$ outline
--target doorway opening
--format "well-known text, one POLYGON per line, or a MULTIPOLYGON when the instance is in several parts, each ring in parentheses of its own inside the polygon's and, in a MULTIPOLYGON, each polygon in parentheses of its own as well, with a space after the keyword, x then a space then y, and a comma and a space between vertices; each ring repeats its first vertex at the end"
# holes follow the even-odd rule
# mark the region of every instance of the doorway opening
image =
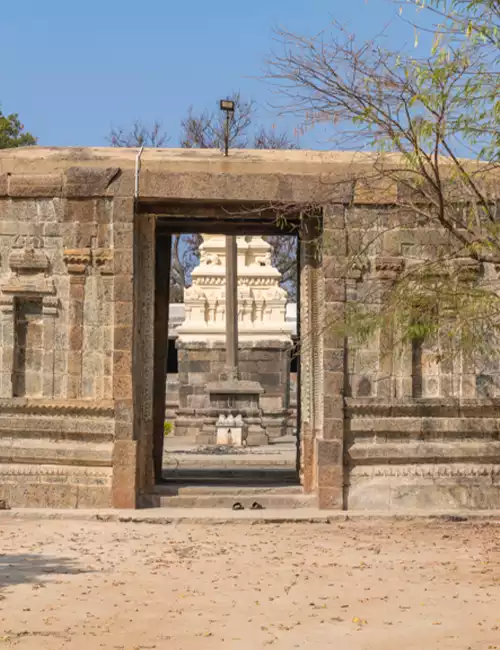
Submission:
POLYGON ((288 498, 291 494, 302 495, 300 476, 300 290, 299 273, 300 263, 298 230, 291 225, 289 229, 279 228, 273 219, 266 223, 235 217, 206 220, 194 217, 180 219, 176 214, 156 217, 155 385, 155 423, 154 450, 157 505, 199 505, 205 496, 211 504, 216 496, 218 505, 236 505, 248 495, 257 507, 288 498), (232 394, 227 381, 225 314, 226 277, 225 239, 232 236, 237 238, 238 384, 232 394))

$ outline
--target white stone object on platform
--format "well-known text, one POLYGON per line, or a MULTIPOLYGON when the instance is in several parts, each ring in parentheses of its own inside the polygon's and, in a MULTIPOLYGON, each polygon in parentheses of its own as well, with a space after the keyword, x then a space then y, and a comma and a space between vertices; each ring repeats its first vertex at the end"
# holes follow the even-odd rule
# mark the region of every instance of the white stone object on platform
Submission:
POLYGON ((217 436, 216 441, 217 445, 234 446, 244 446, 246 438, 244 430, 244 423, 241 414, 239 414, 235 417, 231 415, 225 416, 221 414, 216 423, 216 430, 217 436))
MULTIPOLYGON (((261 340, 287 342, 291 340, 292 328, 286 317, 287 292, 280 287, 281 273, 272 266, 272 246, 261 237, 247 236, 237 238, 238 276, 238 333, 240 342, 252 342, 261 340)), ((225 236, 217 235, 203 235, 203 242, 200 247, 200 264, 192 271, 192 286, 185 290, 185 320, 177 329, 179 340, 183 342, 194 341, 206 342, 225 341, 225 277, 226 271, 225 236)))

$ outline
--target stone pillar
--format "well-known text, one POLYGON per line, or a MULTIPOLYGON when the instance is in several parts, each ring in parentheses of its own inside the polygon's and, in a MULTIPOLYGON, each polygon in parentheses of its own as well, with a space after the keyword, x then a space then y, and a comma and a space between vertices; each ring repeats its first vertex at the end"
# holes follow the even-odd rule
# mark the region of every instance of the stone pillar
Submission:
POLYGON ((134 329, 134 276, 133 271, 138 273, 136 255, 137 242, 134 231, 134 200, 126 198, 114 198, 112 212, 113 224, 112 237, 114 260, 113 295, 114 317, 112 365, 114 414, 115 420, 115 439, 113 453, 112 499, 114 508, 135 508, 137 504, 138 488, 138 442, 135 438, 133 392, 134 379, 132 361, 132 353, 135 334, 134 329))
POLYGON ((345 304, 347 295, 346 274, 347 259, 345 223, 345 206, 332 206, 325 210, 323 239, 324 301, 321 295, 320 279, 321 266, 313 258, 310 262, 314 292, 308 301, 314 314, 313 303, 324 304, 324 314, 318 325, 312 322, 313 337, 320 336, 324 332, 323 366, 322 405, 322 426, 317 428, 316 450, 317 460, 317 483, 319 507, 325 509, 342 509, 344 504, 344 478, 343 457, 344 435, 344 398, 347 369, 346 364, 346 341, 342 333, 345 314, 345 304))
POLYGON ((236 380, 238 377, 238 306, 237 283, 237 244, 235 236, 226 236, 226 284, 225 288, 226 306, 226 368, 228 380, 236 380))
POLYGON ((154 216, 146 215, 136 215, 134 226, 134 266, 133 285, 134 319, 133 374, 134 398, 133 406, 134 414, 134 437, 138 443, 138 490, 141 495, 150 493, 154 485, 153 443, 154 435, 154 382, 155 348, 154 342, 155 328, 155 269, 156 247, 156 220, 154 216))
POLYGON ((87 270, 91 260, 91 249, 72 249, 64 251, 64 258, 70 278, 69 289, 69 317, 68 346, 68 374, 67 395, 69 399, 79 399, 82 394, 82 366, 83 342, 85 287, 87 270))
POLYGON ((155 315, 155 328, 154 341, 155 353, 154 376, 154 443, 153 447, 154 459, 154 473, 156 483, 160 482, 162 478, 163 446, 164 440, 165 405, 167 370, 168 334, 169 292, 171 252, 171 236, 163 236, 157 240, 156 261, 155 315))

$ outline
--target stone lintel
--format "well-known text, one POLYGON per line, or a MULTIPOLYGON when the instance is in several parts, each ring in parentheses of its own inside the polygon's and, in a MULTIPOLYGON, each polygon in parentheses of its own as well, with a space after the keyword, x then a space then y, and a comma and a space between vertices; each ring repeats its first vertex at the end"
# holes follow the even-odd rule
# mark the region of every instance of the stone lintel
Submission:
MULTIPOLYGON (((262 350, 273 349, 287 350, 293 347, 293 342, 289 340, 288 341, 269 339, 270 340, 247 341, 238 341, 238 348, 241 350, 262 350)), ((184 341, 176 339, 175 345, 178 350, 209 350, 213 349, 225 351, 225 342, 220 340, 204 341, 184 341)))
POLYGON ((234 381, 224 381, 209 383, 206 388, 206 392, 210 394, 229 395, 261 395, 264 391, 260 383, 252 381, 242 380, 238 380, 234 381))

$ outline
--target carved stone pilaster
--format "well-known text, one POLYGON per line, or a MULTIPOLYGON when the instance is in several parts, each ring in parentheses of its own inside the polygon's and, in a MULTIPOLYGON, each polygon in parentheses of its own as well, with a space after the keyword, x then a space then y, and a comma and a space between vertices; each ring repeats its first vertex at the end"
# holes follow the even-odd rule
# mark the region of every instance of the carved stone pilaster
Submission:
MULTIPOLYGON (((396 354, 394 350, 394 332, 391 326, 380 332, 379 347, 379 366, 377 386, 377 393, 379 397, 394 398, 400 389, 397 376, 400 358, 396 362, 396 354)), ((377 256, 373 262, 372 276, 376 283, 376 292, 380 306, 386 294, 404 271, 405 267, 405 258, 396 256, 377 256)))
POLYGON ((92 260, 91 248, 82 249, 66 249, 63 256, 70 278, 69 303, 68 359, 68 374, 67 397, 71 399, 76 399, 82 396, 82 366, 83 344, 84 312, 86 275, 92 260))

